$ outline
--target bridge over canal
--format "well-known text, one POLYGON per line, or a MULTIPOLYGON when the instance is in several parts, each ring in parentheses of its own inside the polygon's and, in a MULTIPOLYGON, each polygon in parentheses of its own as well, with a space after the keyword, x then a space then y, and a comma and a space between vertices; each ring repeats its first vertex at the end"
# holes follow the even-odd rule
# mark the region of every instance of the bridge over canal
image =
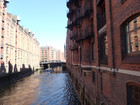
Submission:
POLYGON ((60 66, 62 66, 64 70, 66 67, 66 62, 42 62, 41 61, 40 66, 45 69, 48 68, 52 68, 60 66))

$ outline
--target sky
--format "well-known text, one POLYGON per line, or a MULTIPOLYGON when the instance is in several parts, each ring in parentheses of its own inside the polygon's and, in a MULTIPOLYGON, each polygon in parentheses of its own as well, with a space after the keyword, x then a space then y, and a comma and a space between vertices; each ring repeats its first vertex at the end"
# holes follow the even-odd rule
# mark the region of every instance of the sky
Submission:
POLYGON ((42 46, 51 46, 58 50, 64 51, 64 46, 66 39, 66 34, 67 18, 66 13, 67 9, 66 4, 66 0, 10 0, 10 1, 7 5, 7 12, 13 14, 13 15, 17 15, 19 16, 21 20, 19 24, 22 26, 26 27, 24 28, 28 28, 35 34, 34 36, 39 42, 41 47, 42 46))

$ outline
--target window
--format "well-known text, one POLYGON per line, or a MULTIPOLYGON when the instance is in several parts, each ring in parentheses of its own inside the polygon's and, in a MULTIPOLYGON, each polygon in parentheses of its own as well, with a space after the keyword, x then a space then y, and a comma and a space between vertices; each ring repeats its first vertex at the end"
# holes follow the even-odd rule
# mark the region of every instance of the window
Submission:
POLYGON ((126 24, 125 29, 126 43, 126 52, 129 53, 140 51, 140 16, 137 17, 133 19, 129 22, 126 24))
POLYGON ((122 24, 121 29, 121 43, 122 43, 121 47, 122 51, 122 55, 123 63, 135 63, 139 64, 140 62, 139 58, 140 60, 140 14, 135 14, 137 15, 134 15, 128 19, 122 24))
POLYGON ((100 60, 101 62, 100 63, 104 64, 108 64, 108 41, 106 33, 105 35, 102 35, 100 39, 100 46, 99 44, 100 50, 100 60))
POLYGON ((97 24, 98 32, 106 23, 106 18, 105 5, 105 0, 98 0, 97 3, 97 9, 98 7, 97 12, 97 24))
POLYGON ((8 57, 6 57, 6 64, 8 64, 8 57))
POLYGON ((100 8, 101 10, 101 14, 102 16, 105 15, 105 1, 101 4, 100 8))
POLYGON ((104 39, 105 50, 105 54, 107 57, 108 53, 108 40, 106 35, 104 39))
POLYGON ((132 84, 134 85, 127 85, 127 105, 140 105, 140 85, 136 85, 132 84))
POLYGON ((8 47, 6 47, 6 54, 8 54, 8 47))
POLYGON ((84 77, 86 77, 86 72, 84 72, 84 77))

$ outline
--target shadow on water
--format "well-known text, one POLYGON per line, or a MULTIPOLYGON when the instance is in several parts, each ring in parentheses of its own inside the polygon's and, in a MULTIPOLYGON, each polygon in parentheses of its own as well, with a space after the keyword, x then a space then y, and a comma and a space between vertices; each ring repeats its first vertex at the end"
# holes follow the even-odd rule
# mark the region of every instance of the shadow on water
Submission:
POLYGON ((68 74, 65 70, 64 72, 61 67, 56 67, 58 68, 53 68, 54 73, 48 73, 44 72, 38 73, 22 79, 18 80, 18 81, 8 85, 0 88, 0 105, 9 105, 10 102, 10 105, 81 105, 78 97, 75 91, 68 74))

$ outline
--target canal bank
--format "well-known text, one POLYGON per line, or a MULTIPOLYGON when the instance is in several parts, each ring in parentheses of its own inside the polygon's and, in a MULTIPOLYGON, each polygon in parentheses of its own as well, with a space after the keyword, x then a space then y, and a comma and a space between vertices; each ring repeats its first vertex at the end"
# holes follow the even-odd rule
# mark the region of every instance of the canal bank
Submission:
POLYGON ((54 68, 54 73, 41 72, 41 74, 39 71, 34 73, 33 75, 20 79, 15 82, 8 85, 6 85, 2 87, 0 87, 0 105, 8 105, 9 103, 12 105, 81 105, 80 101, 77 95, 70 79, 68 73, 61 71, 61 67, 57 67, 59 68, 54 68))
POLYGON ((29 76, 38 70, 39 69, 35 70, 30 69, 26 69, 24 70, 23 70, 19 72, 9 73, 1 75, 0 76, 0 86, 2 86, 8 83, 10 83, 23 78, 27 76, 29 76))
POLYGON ((69 68, 66 68, 69 75, 72 81, 72 83, 77 94, 79 98, 81 103, 83 104, 81 105, 96 105, 90 97, 92 96, 95 97, 94 95, 96 92, 96 91, 92 89, 96 87, 92 87, 91 85, 87 85, 91 83, 90 82, 85 80, 81 78, 78 77, 83 77, 86 75, 76 73, 79 71, 70 70, 69 68))

